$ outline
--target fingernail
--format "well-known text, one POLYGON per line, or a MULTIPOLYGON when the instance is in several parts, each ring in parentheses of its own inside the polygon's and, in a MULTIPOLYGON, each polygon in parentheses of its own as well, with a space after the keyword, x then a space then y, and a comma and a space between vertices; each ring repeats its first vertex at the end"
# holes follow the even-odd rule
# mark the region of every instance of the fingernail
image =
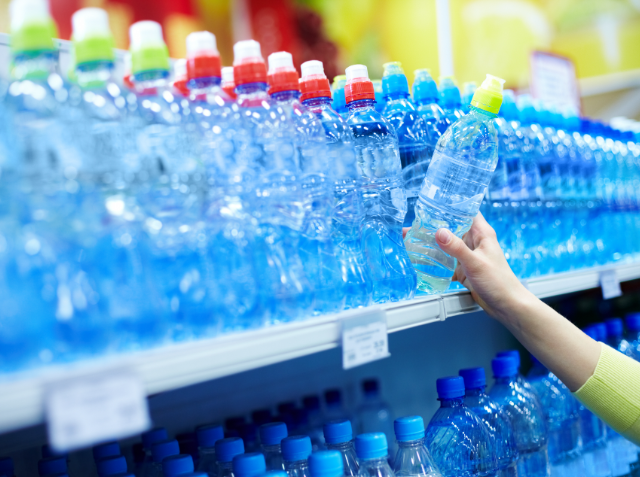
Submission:
POLYGON ((439 229, 436 234, 437 236, 438 241, 445 245, 449 243, 451 240, 451 233, 449 230, 445 229, 439 229))

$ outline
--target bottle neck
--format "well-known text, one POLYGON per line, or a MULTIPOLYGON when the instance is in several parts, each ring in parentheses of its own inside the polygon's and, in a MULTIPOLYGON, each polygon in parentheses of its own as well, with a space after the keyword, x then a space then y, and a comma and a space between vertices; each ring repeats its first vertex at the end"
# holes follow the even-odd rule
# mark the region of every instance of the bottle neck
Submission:
POLYGON ((58 58, 56 53, 51 51, 40 51, 38 52, 22 53, 14 56, 13 61, 14 65, 12 69, 12 75, 15 80, 41 80, 45 79, 51 74, 56 72, 58 64, 58 58))
POLYGON ((213 446, 209 446, 211 447, 201 447, 199 448, 199 452, 200 456, 204 456, 215 455, 215 447, 213 446))
POLYGON ((279 102, 282 102, 299 99, 301 93, 297 90, 290 90, 288 91, 282 91, 274 92, 271 96, 273 99, 279 102))
POLYGON ((246 96, 259 93, 266 93, 268 89, 267 83, 259 82, 249 83, 238 85, 236 87, 236 92, 240 100, 241 96, 246 96))
POLYGON ((188 89, 205 89, 210 88, 221 85, 221 77, 210 76, 212 77, 191 78, 187 83, 188 89))
POLYGON ((480 117, 484 120, 496 118, 497 114, 492 113, 483 109, 475 107, 476 106, 470 106, 470 110, 469 114, 474 115, 476 115, 480 117))
POLYGON ((132 80, 135 86, 137 91, 146 91, 155 88, 159 88, 169 86, 169 72, 166 70, 151 70, 138 73, 132 76, 132 80))
POLYGON ((421 106, 426 106, 432 104, 437 103, 437 99, 435 98, 420 98, 416 100, 415 99, 416 105, 421 106))
POLYGON ((514 376, 495 377, 495 383, 498 385, 508 385, 515 384, 517 379, 517 375, 512 375, 514 376))
POLYGON ((467 389, 465 391, 465 396, 468 397, 481 397, 485 395, 485 388, 484 386, 482 387, 467 389))
POLYGON ((409 93, 407 92, 392 92, 385 96, 386 101, 391 101, 403 99, 408 99, 409 97, 409 93))
POLYGON ((459 397, 455 398, 451 398, 447 399, 442 398, 438 399, 441 401, 441 408, 454 408, 463 406, 463 397, 459 397))
POLYGON ((303 104, 308 107, 312 108, 314 107, 327 106, 331 107, 332 102, 331 98, 327 97, 317 97, 315 98, 308 99, 304 101, 303 100, 303 104))
POLYGON ((276 444, 274 445, 264 445, 262 446, 264 451, 266 452, 273 453, 281 453, 281 446, 280 444, 276 444))
POLYGON ((399 448, 404 449, 409 449, 422 447, 424 444, 424 437, 419 439, 408 441, 397 441, 398 443, 399 448))
POLYGON ((353 101, 347 104, 348 111, 360 111, 374 109, 375 107, 375 100, 371 99, 364 99, 360 100, 353 101))
POLYGON ((308 463, 307 459, 302 459, 304 460, 290 461, 283 460, 283 463, 286 471, 287 470, 298 468, 305 467, 309 464, 308 463))
POLYGON ((328 450, 346 451, 353 447, 353 441, 345 441, 347 442, 335 443, 327 443, 325 444, 328 450))
POLYGON ((383 457, 367 459, 359 459, 361 462, 362 466, 369 467, 375 467, 388 466, 388 462, 386 456, 383 457))
POLYGON ((113 62, 109 60, 101 61, 78 65, 76 68, 76 76, 78 85, 83 88, 99 88, 103 87, 112 80, 113 68, 114 67, 113 62))

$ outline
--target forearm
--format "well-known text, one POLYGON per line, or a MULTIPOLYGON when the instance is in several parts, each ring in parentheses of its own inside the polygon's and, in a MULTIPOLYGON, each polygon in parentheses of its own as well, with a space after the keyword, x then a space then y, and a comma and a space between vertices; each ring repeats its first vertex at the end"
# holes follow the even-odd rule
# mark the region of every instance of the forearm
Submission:
POLYGON ((594 373, 600 356, 600 345, 561 315, 523 288, 517 295, 513 297, 508 305, 495 311, 495 318, 511 331, 518 341, 552 372, 573 392, 579 389, 594 373))

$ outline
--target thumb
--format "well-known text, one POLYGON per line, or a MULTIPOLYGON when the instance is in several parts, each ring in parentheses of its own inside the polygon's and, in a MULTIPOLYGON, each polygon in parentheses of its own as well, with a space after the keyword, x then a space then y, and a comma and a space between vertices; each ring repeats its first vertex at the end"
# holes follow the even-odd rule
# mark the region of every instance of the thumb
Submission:
POLYGON ((475 258, 470 248, 465 244, 463 240, 457 237, 449 230, 442 228, 437 231, 435 237, 437 243, 444 252, 452 256, 465 265, 471 263, 475 258))

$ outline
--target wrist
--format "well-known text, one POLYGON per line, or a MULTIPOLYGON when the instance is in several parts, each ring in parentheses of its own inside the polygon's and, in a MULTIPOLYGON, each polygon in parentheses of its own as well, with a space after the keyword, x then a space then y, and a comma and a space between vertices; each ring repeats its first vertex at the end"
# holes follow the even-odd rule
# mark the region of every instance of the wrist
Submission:
POLYGON ((508 288, 508 292, 505 295, 499 306, 494 310, 496 319, 509 328, 518 326, 519 320, 522 315, 530 313, 535 304, 541 301, 520 282, 516 279, 508 288))

